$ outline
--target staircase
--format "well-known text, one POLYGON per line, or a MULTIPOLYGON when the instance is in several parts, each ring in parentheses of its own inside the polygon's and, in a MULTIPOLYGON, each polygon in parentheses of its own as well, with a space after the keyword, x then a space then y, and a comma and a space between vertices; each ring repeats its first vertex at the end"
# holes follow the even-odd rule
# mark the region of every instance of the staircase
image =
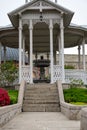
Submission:
POLYGON ((51 84, 53 85, 44 83, 43 84, 37 83, 39 84, 28 85, 26 86, 24 95, 23 106, 23 112, 59 112, 60 110, 60 106, 59 102, 58 91, 56 85, 57 84, 51 84))

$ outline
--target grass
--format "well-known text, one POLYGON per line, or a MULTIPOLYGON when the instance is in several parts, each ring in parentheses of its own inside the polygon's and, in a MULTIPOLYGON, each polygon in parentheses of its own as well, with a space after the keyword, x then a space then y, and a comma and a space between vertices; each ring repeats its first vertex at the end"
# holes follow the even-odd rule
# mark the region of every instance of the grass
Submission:
POLYGON ((18 100, 18 91, 16 90, 8 90, 9 98, 10 96, 10 102, 11 100, 10 104, 16 104, 18 100))
POLYGON ((87 105, 87 103, 81 102, 70 102, 71 104, 78 105, 87 105))
POLYGON ((70 89, 65 89, 64 92, 64 97, 66 102, 77 105, 83 105, 87 104, 87 89, 81 88, 68 88, 70 89))

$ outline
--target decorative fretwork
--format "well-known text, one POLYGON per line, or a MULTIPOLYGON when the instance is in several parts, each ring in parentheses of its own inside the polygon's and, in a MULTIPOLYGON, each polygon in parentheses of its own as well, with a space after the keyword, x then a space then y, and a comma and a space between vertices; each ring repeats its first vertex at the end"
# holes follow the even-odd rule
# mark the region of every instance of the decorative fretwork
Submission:
POLYGON ((27 19, 23 19, 22 21, 22 25, 29 25, 29 20, 27 19))
POLYGON ((43 1, 42 2, 42 6, 50 7, 51 6, 47 3, 43 1))
POLYGON ((53 25, 57 24, 60 25, 60 19, 53 19, 53 25))
POLYGON ((22 75, 21 73, 22 77, 22 80, 24 80, 29 83, 30 81, 30 66, 22 66, 22 75))
POLYGON ((40 2, 41 1, 37 2, 30 6, 32 7, 36 7, 40 6, 40 2))
POLYGON ((62 82, 62 66, 56 65, 54 65, 53 68, 53 81, 56 82, 57 80, 61 80, 62 82))
POLYGON ((66 69, 65 72, 65 81, 66 83, 70 83, 71 79, 74 79, 79 80, 79 79, 83 81, 85 85, 86 83, 87 85, 87 72, 86 72, 83 70, 77 70, 73 69, 73 70, 66 69))

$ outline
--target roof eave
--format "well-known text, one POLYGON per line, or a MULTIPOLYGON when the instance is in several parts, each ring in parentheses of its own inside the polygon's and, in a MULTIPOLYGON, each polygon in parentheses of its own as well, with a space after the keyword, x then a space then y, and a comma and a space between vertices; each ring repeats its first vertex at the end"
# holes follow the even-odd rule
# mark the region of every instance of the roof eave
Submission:
MULTIPOLYGON (((59 10, 64 13, 64 20, 65 18, 64 25, 65 27, 69 25, 74 14, 75 13, 71 11, 51 1, 45 0, 44 1, 50 4, 55 7, 56 10, 59 10)), ((18 8, 9 13, 8 14, 9 17, 13 25, 13 26, 18 27, 18 17, 19 13, 23 11, 25 7, 26 9, 27 7, 32 5, 34 3, 38 1, 36 0, 29 2, 18 8)))

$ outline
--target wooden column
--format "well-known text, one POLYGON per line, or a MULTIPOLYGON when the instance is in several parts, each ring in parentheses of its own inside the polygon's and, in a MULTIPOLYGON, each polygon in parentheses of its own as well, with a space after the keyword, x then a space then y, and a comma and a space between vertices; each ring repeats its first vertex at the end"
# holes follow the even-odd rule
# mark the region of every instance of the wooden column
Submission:
POLYGON ((23 65, 25 65, 25 37, 23 35, 23 65))
POLYGON ((49 27, 50 31, 50 62, 51 74, 51 85, 53 82, 53 26, 52 19, 50 19, 50 23, 49 27))
POLYGON ((78 67, 80 70, 81 59, 80 57, 81 53, 80 55, 80 50, 81 48, 79 44, 78 49, 78 67))
POLYGON ((22 53, 21 55, 22 47, 22 21, 20 15, 19 17, 19 83, 21 83, 21 79, 22 79, 21 75, 22 71, 22 53))
POLYGON ((83 58, 83 70, 85 71, 86 70, 85 57, 85 39, 83 38, 82 46, 83 58))
POLYGON ((62 71, 62 82, 65 82, 65 77, 64 64, 64 28, 63 21, 63 17, 61 17, 60 28, 60 32, 61 44, 61 59, 62 71))
POLYGON ((30 31, 30 84, 33 84, 33 27, 32 20, 30 20, 29 33, 30 31))

